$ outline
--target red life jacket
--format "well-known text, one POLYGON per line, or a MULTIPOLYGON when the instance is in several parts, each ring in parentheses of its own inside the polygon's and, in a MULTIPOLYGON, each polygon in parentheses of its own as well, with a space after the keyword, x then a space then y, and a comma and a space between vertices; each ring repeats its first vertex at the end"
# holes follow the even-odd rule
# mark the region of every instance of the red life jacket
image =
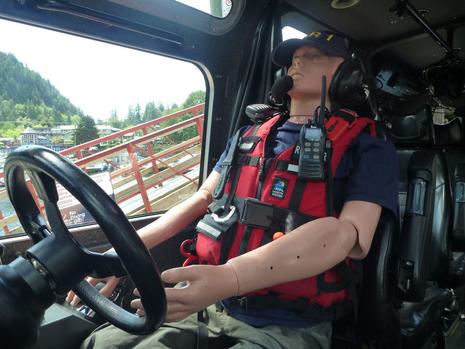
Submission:
MULTIPOLYGON (((296 171, 291 171, 298 168, 292 161, 292 155, 295 150, 295 146, 285 150, 271 159, 265 161, 265 146, 271 131, 282 123, 281 115, 277 115, 262 124, 247 130, 242 137, 234 167, 240 166, 235 174, 230 177, 226 185, 224 197, 230 194, 234 181, 238 181, 232 205, 243 203, 245 198, 257 198, 260 202, 273 205, 273 207, 296 212, 299 217, 308 217, 300 221, 299 225, 312 219, 327 216, 326 204, 327 198, 327 181, 314 182, 298 180, 296 171)), ((344 278, 343 268, 339 265, 317 276, 273 286, 269 288, 254 292, 248 296, 261 296, 272 295, 286 302, 297 301, 302 305, 319 308, 324 311, 341 303, 349 303, 351 297, 348 284, 344 278)), ((259 247, 271 241, 276 225, 269 228, 250 227, 237 221, 233 228, 222 234, 218 240, 199 232, 197 237, 196 250, 200 263, 217 265, 241 254, 259 247)), ((367 128, 372 135, 376 134, 374 121, 365 117, 359 117, 352 111, 342 110, 329 117, 325 123, 328 138, 332 144, 331 169, 334 174, 344 153, 353 140, 367 128)), ((353 261, 347 258, 343 265, 353 268, 353 261)), ((338 316, 324 315, 323 317, 340 317, 338 316)))

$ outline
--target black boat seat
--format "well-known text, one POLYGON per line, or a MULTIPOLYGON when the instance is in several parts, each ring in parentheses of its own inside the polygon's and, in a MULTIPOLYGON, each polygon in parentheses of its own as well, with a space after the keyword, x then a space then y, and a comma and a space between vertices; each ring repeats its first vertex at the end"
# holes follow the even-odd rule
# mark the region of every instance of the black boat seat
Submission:
POLYGON ((452 257, 450 262, 449 275, 450 278, 449 283, 449 287, 459 287, 465 284, 465 185, 465 139, 462 118, 456 117, 445 124, 438 125, 434 125, 435 133, 435 143, 437 147, 445 151, 446 159, 450 176, 450 183, 452 194, 453 221, 452 226, 451 241, 452 257))
POLYGON ((452 232, 452 247, 454 251, 465 251, 465 163, 458 163, 455 168, 454 173, 454 216, 452 232))
POLYGON ((427 280, 432 280, 442 283, 447 277, 448 271, 451 192, 446 164, 443 153, 434 149, 434 133, 431 109, 426 106, 415 114, 399 117, 390 117, 392 126, 391 135, 397 147, 400 160, 400 171, 399 204, 401 212, 401 225, 399 259, 399 280, 398 284, 403 301, 418 302, 424 300, 427 280))
POLYGON ((391 117, 391 137, 398 150, 400 165, 399 204, 402 218, 401 223, 393 222, 379 226, 371 247, 370 252, 364 263, 365 274, 361 295, 360 317, 358 334, 366 341, 375 340, 379 348, 399 348, 410 343, 419 343, 425 339, 424 331, 437 322, 437 318, 445 303, 449 302, 448 293, 437 287, 432 287, 428 280, 442 281, 443 275, 439 275, 443 267, 443 259, 448 257, 447 241, 450 224, 450 208, 451 202, 447 168, 442 153, 433 149, 433 131, 431 110, 427 106, 416 114, 405 117, 391 117))

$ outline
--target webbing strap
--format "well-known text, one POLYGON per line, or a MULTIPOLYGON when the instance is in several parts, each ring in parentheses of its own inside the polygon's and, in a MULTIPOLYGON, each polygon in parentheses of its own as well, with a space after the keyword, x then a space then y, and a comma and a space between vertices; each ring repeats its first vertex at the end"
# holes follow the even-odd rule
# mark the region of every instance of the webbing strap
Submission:
POLYGON ((294 163, 290 161, 282 160, 277 160, 275 164, 275 168, 278 170, 291 172, 294 173, 298 173, 298 164, 294 163))
MULTIPOLYGON (((277 222, 286 227, 289 231, 293 230, 299 226, 312 220, 316 219, 316 217, 300 213, 297 211, 293 211, 289 209, 282 208, 272 205, 268 203, 266 206, 271 206, 273 209, 273 213, 271 219, 271 223, 273 224, 277 222)), ((236 208, 239 214, 239 217, 243 218, 243 214, 245 207, 248 198, 242 198, 237 196, 233 198, 232 203, 236 208)), ((211 212, 216 212, 216 210, 221 210, 225 206, 226 198, 221 199, 216 201, 210 207, 211 212)), ((259 202, 255 201, 255 204, 260 204, 259 202)), ((267 228, 266 226, 261 228, 267 228)))
POLYGON ((334 111, 331 116, 337 116, 342 118, 348 122, 350 124, 352 124, 357 118, 357 114, 354 112, 350 110, 346 109, 339 109, 335 111, 334 111))
POLYGON ((250 134, 249 133, 249 137, 251 136, 255 136, 260 126, 261 125, 258 124, 254 125, 252 130, 250 134))
POLYGON ((276 232, 280 231, 279 229, 279 225, 276 225, 270 228, 266 229, 265 229, 264 233, 260 242, 260 246, 266 245, 268 243, 272 241, 273 241, 273 234, 276 232))
POLYGON ((363 278, 363 269, 362 262, 358 260, 351 260, 355 265, 355 270, 349 266, 344 262, 338 263, 337 268, 342 276, 348 283, 348 290, 350 295, 352 299, 353 305, 354 323, 357 323, 358 319, 359 297, 358 297, 363 278))
POLYGON ((241 241, 239 250, 238 255, 241 255, 247 252, 247 247, 250 240, 251 235, 252 231, 252 227, 248 226, 246 226, 244 231, 243 236, 241 241))
POLYGON ((218 184, 215 189, 214 194, 214 198, 217 199, 223 196, 224 190, 234 161, 235 155, 237 151, 237 147, 241 136, 241 130, 238 130, 232 139, 228 152, 222 163, 222 167, 220 179, 218 184))
POLYGON ((277 308, 291 311, 311 321, 331 321, 336 320, 348 315, 352 310, 352 302, 349 300, 338 302, 328 307, 324 307, 315 303, 309 303, 307 298, 303 298, 292 300, 279 298, 277 294, 267 294, 269 295, 255 296, 249 296, 233 298, 228 299, 232 305, 237 306, 245 310, 256 310, 277 308))
POLYGON ((300 205, 302 201, 304 193, 307 183, 309 183, 308 181, 300 179, 297 179, 296 184, 291 196, 289 204, 289 210, 297 212, 299 212, 300 205))
POLYGON ((235 235, 234 232, 236 231, 237 227, 237 222, 231 226, 226 232, 222 234, 222 238, 220 256, 220 263, 222 264, 226 263, 229 257, 229 254, 233 244, 235 235))
POLYGON ((241 165, 239 166, 247 165, 255 167, 257 167, 259 163, 260 157, 256 156, 250 156, 246 155, 238 154, 236 161, 236 164, 241 165))
POLYGON ((327 171, 326 192, 326 208, 327 216, 333 216, 334 210, 334 206, 333 183, 334 178, 333 180, 331 161, 332 155, 332 150, 331 143, 329 140, 326 142, 329 142, 326 150, 329 161, 326 162, 327 171))
POLYGON ((230 192, 226 195, 226 198, 224 206, 224 212, 227 213, 229 212, 231 204, 233 200, 237 187, 239 181, 240 173, 241 168, 239 166, 235 169, 234 173, 230 192))
POLYGON ((197 329, 197 349, 208 349, 208 329, 207 325, 208 319, 208 314, 206 309, 198 312, 197 315, 198 328, 197 329), (207 317, 204 316, 204 313, 206 313, 207 317))

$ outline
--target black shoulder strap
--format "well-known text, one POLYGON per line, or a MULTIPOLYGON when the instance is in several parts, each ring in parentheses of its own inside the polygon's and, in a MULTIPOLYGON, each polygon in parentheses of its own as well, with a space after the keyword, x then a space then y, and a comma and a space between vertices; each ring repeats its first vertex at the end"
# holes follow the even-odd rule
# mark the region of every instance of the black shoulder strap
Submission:
POLYGON ((214 199, 220 199, 223 195, 227 180, 228 180, 234 159, 237 152, 237 148, 241 137, 242 129, 239 129, 233 137, 227 154, 222 163, 222 167, 220 180, 214 191, 214 199))
POLYGON ((331 113, 331 116, 337 116, 344 119, 345 120, 350 124, 354 122, 358 116, 354 111, 346 109, 337 109, 331 113))

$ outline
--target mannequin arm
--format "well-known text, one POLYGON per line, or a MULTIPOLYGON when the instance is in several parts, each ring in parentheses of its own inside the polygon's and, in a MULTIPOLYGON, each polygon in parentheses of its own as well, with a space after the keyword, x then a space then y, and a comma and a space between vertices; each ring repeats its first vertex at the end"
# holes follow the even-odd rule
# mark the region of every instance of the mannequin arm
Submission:
POLYGON ((374 203, 359 201, 350 201, 345 203, 339 218, 329 217, 321 218, 307 223, 299 227, 290 233, 264 246, 232 259, 228 262, 234 269, 238 277, 239 293, 243 294, 274 285, 317 275, 331 268, 349 256, 356 258, 364 258, 368 252, 378 223, 382 207, 374 203))
POLYGON ((212 201, 212 195, 221 175, 217 171, 213 171, 195 194, 186 200, 180 203, 169 210, 158 219, 150 224, 138 230, 138 233, 147 248, 150 249, 173 236, 187 226, 198 217, 206 213, 208 206, 212 201))
POLYGON ((321 218, 305 224, 282 237, 266 245, 230 260, 225 264, 217 266, 203 265, 194 265, 187 267, 170 269, 162 273, 162 278, 166 283, 188 282, 183 288, 166 288, 168 307, 167 321, 179 320, 220 300, 234 296, 241 295, 278 284, 310 277, 321 273, 336 265, 350 255, 362 259, 368 252, 381 212, 381 207, 376 204, 360 201, 352 201, 345 204, 339 218, 329 217, 321 218))

